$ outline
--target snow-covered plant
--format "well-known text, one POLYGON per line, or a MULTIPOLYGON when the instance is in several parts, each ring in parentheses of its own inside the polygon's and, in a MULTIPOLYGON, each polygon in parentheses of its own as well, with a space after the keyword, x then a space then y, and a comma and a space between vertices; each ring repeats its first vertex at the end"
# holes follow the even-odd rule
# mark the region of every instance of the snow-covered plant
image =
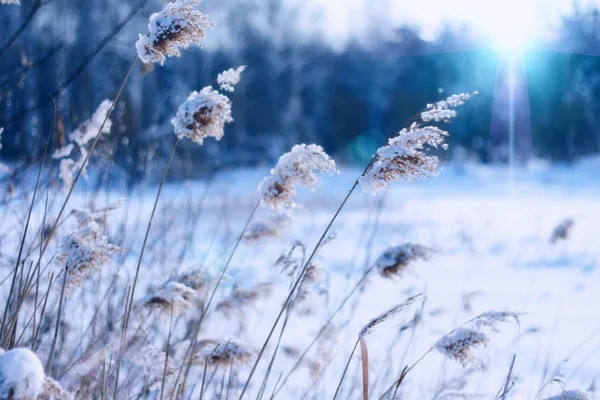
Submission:
POLYGON ((276 213, 260 220, 254 222, 249 225, 245 233, 243 238, 246 243, 255 243, 267 238, 274 238, 280 236, 282 232, 290 225, 291 219, 289 215, 285 213, 276 213))
POLYGON ((472 352, 476 347, 485 347, 489 342, 489 338, 483 333, 477 330, 461 327, 460 327, 445 335, 435 343, 434 348, 444 355, 453 359, 465 366, 474 359, 472 352))
POLYGON ((105 99, 100 104, 90 119, 85 121, 81 124, 72 132, 68 136, 69 140, 81 147, 86 145, 93 139, 94 139, 102 127, 101 133, 106 134, 110 133, 112 126, 112 121, 106 117, 112 105, 112 100, 105 99), (103 127, 102 125, 106 118, 106 122, 103 127))
POLYGON ((151 309, 157 309, 166 312, 170 312, 172 308, 174 312, 182 312, 190 309, 193 305, 193 300, 196 294, 195 290, 181 283, 173 281, 169 281, 164 286, 157 290, 147 294, 139 300, 139 304, 151 309))
POLYGON ((560 224, 556 226, 552 233, 550 241, 553 243, 555 243, 561 240, 565 240, 568 238, 571 231, 574 225, 574 219, 568 218, 560 222, 560 224))
POLYGON ((38 400, 70 400, 75 398, 75 394, 68 391, 61 386, 60 383, 51 378, 46 376, 44 380, 42 393, 39 395, 38 400))
POLYGON ((234 310, 241 312, 244 308, 252 305, 257 301, 270 295, 272 290, 272 284, 268 283, 261 283, 249 289, 235 289, 232 294, 218 303, 216 307, 216 310, 228 315, 234 310))
POLYGON ((519 325, 519 313, 507 311, 487 311, 467 322, 473 323, 473 328, 460 327, 445 335, 435 343, 433 347, 444 355, 458 361, 465 366, 469 363, 474 360, 472 352, 476 347, 486 346, 490 340, 487 334, 481 330, 486 328, 494 332, 498 332, 498 325, 502 323, 515 322, 519 325))
POLYGON ((518 325, 520 325, 519 317, 523 314, 519 313, 510 311, 495 311, 491 310, 493 311, 488 311, 481 314, 474 319, 475 325, 477 329, 487 328, 497 333, 499 324, 506 323, 514 321, 518 325))
POLYGON ((111 256, 122 253, 124 250, 117 245, 109 243, 96 219, 98 216, 94 214, 90 214, 87 218, 80 220, 78 228, 63 237, 60 250, 56 257, 55 262, 57 265, 61 266, 63 270, 68 269, 66 288, 67 293, 74 288, 81 286, 86 278, 90 275, 99 273, 103 265, 109 261, 111 256))
POLYGON ((13 348, 0 356, 0 399, 24 400, 31 399, 35 399, 43 392, 45 376, 42 364, 37 355, 27 348, 13 348))
POLYGON ((148 390, 153 391, 161 390, 160 388, 164 374, 170 384, 171 379, 169 379, 177 370, 170 356, 168 358, 166 353, 155 346, 151 345, 145 345, 131 357, 131 362, 141 367, 142 367, 145 378, 145 384, 148 390), (165 368, 165 359, 166 361, 166 371, 165 368))
POLYGON ((402 311, 415 302, 419 298, 423 295, 418 293, 417 295, 410 297, 403 302, 392 307, 387 311, 372 319, 360 330, 358 337, 362 338, 369 334, 374 330, 376 326, 386 321, 395 317, 402 311))
POLYGON ((229 341, 217 344, 216 347, 206 347, 200 351, 200 356, 206 360, 211 365, 219 364, 222 366, 240 366, 249 363, 254 356, 255 352, 247 345, 241 342, 233 340, 229 340, 229 341))
POLYGON ((167 3, 161 11, 151 15, 148 25, 149 33, 145 35, 140 34, 136 46, 138 57, 145 63, 157 63, 164 64, 167 57, 180 56, 180 48, 186 48, 193 43, 202 46, 206 30, 214 28, 216 24, 207 16, 199 11, 194 7, 200 4, 201 0, 175 0, 167 3))
POLYGON ((386 278, 390 278, 394 276, 401 275, 413 261, 420 260, 428 260, 434 251, 431 249, 418 244, 409 243, 405 243, 398 246, 391 247, 385 250, 377 259, 374 265, 380 275, 386 278))
POLYGON ((240 81, 241 77, 241 73, 246 69, 245 65, 236 68, 232 68, 222 72, 218 74, 217 78, 217 82, 219 85, 220 89, 226 91, 230 92, 234 92, 235 88, 233 87, 240 81))
POLYGON ((204 138, 211 137, 218 141, 224 136, 224 125, 233 121, 231 114, 231 102, 228 97, 208 86, 203 88, 200 92, 194 91, 190 94, 186 101, 179 107, 175 117, 171 121, 174 127, 174 133, 181 138, 186 137, 202 146, 204 138))
POLYGON ((86 220, 91 219, 97 222, 104 221, 109 214, 113 211, 121 207, 128 199, 126 198, 120 198, 120 199, 101 208, 94 211, 85 209, 85 210, 74 209, 71 211, 71 215, 74 216, 78 223, 78 224, 82 224, 86 222, 86 220))
POLYGON ((74 143, 70 143, 66 145, 65 146, 55 150, 51 157, 54 159, 60 159, 64 158, 69 157, 74 147, 74 143))
MULTIPOLYGON (((378 149, 375 160, 358 180, 364 191, 373 195, 382 190, 388 190, 391 183, 398 181, 411 182, 421 178, 436 176, 439 172, 438 168, 440 160, 437 156, 425 154, 426 147, 441 147, 446 150, 445 138, 449 133, 435 126, 425 126, 421 123, 414 122, 409 128, 402 129, 396 136, 388 140, 388 144, 378 149)), ((450 108, 463 104, 469 98, 476 93, 456 95, 435 104, 429 104, 427 110, 420 115, 423 122, 438 121, 447 121, 456 116, 456 111, 450 108)))
POLYGON ((112 104, 111 100, 105 99, 98 107, 91 118, 80 124, 68 137, 71 142, 53 152, 52 158, 61 160, 59 168, 59 177, 63 183, 63 189, 66 191, 70 190, 78 170, 81 169, 81 176, 87 180, 87 165, 83 165, 88 153, 86 145, 100 133, 109 134, 112 126, 111 120, 106 118, 112 104), (72 151, 77 145, 78 153, 78 158, 71 157, 72 151))
POLYGON ((446 99, 433 104, 428 104, 426 110, 421 113, 421 118, 424 122, 437 121, 435 122, 448 121, 456 116, 456 111, 452 109, 462 105, 473 96, 477 94, 477 92, 472 93, 464 93, 452 95, 446 99))
POLYGON ((313 192, 319 186, 319 182, 314 172, 315 171, 327 172, 331 173, 336 172, 336 164, 325 152, 322 147, 315 144, 301 144, 293 146, 291 151, 281 156, 275 168, 271 170, 271 175, 265 178, 258 187, 262 198, 262 205, 275 209, 294 206, 293 198, 296 193, 296 187, 299 183, 313 192))
POLYGON ((588 392, 581 390, 575 389, 577 390, 567 390, 557 395, 548 398, 545 400, 592 400, 592 395, 588 392))

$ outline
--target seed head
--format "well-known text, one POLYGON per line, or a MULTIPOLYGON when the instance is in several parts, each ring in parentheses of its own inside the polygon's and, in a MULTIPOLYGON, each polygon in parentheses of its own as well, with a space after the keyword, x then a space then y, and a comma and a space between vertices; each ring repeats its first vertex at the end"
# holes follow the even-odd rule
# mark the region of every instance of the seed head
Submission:
POLYGON ((421 113, 421 118, 424 122, 437 121, 435 122, 448 121, 457 116, 456 111, 451 109, 462 105, 474 95, 478 94, 478 91, 473 93, 464 93, 452 95, 445 100, 440 101, 436 103, 427 105, 427 110, 421 113))
POLYGON ((166 4, 160 12, 151 15, 148 25, 149 32, 146 36, 140 34, 136 46, 139 58, 145 63, 157 63, 164 64, 167 57, 180 56, 180 48, 186 48, 193 43, 202 46, 206 30, 214 28, 215 24, 208 16, 200 12, 195 8, 202 0, 175 0, 166 4))
MULTIPOLYGON (((438 175, 439 159, 436 155, 428 155, 424 152, 428 147, 448 149, 444 141, 449 133, 434 126, 424 126, 420 123, 415 122, 408 128, 402 129, 396 137, 389 139, 388 144, 378 149, 375 159, 359 180, 360 184, 364 191, 373 195, 380 191, 389 189, 389 184, 398 181, 411 182, 421 178, 433 177, 438 175)), ((443 101, 433 104, 429 104, 426 111, 421 114, 422 122, 439 121, 447 121, 456 116, 456 112, 449 108, 461 105, 476 93, 454 95, 443 101)))
POLYGON ((254 356, 254 351, 250 349, 247 345, 237 341, 230 340, 229 342, 219 344, 215 347, 207 347, 201 350, 200 355, 211 365, 221 364, 225 366, 240 366, 249 363, 254 356))
POLYGON ((272 290, 272 285, 269 283, 262 283, 250 289, 237 289, 228 297, 217 304, 216 309, 217 310, 229 315, 231 311, 236 310, 240 311, 244 308, 252 305, 261 298, 269 296, 272 290))
POLYGON ((233 121, 231 114, 231 102, 228 97, 221 94, 209 86, 203 88, 200 92, 193 91, 184 103, 179 108, 176 115, 171 121, 174 127, 174 133, 180 137, 186 137, 202 146, 204 138, 211 137, 218 141, 224 136, 224 125, 233 121))
POLYGON ((411 305, 414 301, 422 296, 422 294, 418 294, 407 299, 403 302, 394 306, 385 312, 376 317, 372 319, 363 327, 359 333, 359 338, 363 338, 374 330, 376 326, 389 319, 393 318, 406 308, 411 305))
POLYGON ((555 243, 561 240, 565 240, 568 238, 573 226, 574 226, 574 222, 572 218, 568 218, 560 222, 560 224, 556 226, 552 233, 550 241, 551 243, 555 243))
POLYGON ((582 390, 565 390, 561 394, 550 397, 545 400, 592 400, 592 397, 590 393, 582 390))
POLYGON ((489 342, 489 340, 487 336, 479 331, 462 327, 460 327, 444 336, 435 343, 434 348, 444 355, 453 359, 465 366, 474 359, 472 352, 475 347, 486 347, 489 342))
POLYGON ((246 68, 246 66, 241 66, 237 68, 232 68, 222 72, 222 73, 218 74, 217 81, 221 90, 232 92, 236 89, 233 87, 239 82, 241 78, 241 74, 246 68))
POLYGON ((388 248, 384 253, 379 256, 375 263, 375 266, 381 275, 386 278, 389 278, 400 275, 407 269, 412 262, 419 259, 428 260, 434 251, 433 250, 421 245, 410 243, 405 243, 401 245, 388 248))
POLYGON ((286 213, 278 213, 252 223, 246 231, 243 238, 246 243, 255 243, 267 238, 274 238, 280 236, 282 232, 291 224, 291 218, 286 213))
POLYGON ((172 308, 174 312, 181 312, 185 311, 193 306, 193 300, 196 294, 196 291, 189 287, 181 283, 173 281, 169 281, 161 288, 142 297, 138 302, 146 308, 157 309, 164 312, 170 312, 172 308))
POLYGON ((293 197, 296 193, 296 186, 299 183, 313 192, 320 185, 314 171, 328 172, 331 173, 336 172, 336 164, 324 151, 322 147, 314 144, 301 144, 293 146, 291 151, 281 156, 275 168, 271 170, 271 175, 264 179, 259 186, 259 191, 261 192, 263 205, 274 209, 279 209, 283 207, 294 207, 293 197))
POLYGON ((117 246, 108 242, 108 238, 104 235, 97 221, 90 217, 79 222, 79 227, 74 231, 68 234, 63 238, 60 251, 55 260, 56 264, 68 270, 66 286, 66 292, 69 293, 73 288, 81 286, 86 278, 90 275, 99 273, 103 265, 110 261, 111 256, 122 253, 125 250, 117 246))

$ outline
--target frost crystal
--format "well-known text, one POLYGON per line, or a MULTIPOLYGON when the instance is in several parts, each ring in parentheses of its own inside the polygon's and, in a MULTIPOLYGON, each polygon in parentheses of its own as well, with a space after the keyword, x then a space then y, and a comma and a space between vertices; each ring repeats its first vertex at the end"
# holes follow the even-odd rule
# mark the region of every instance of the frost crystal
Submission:
POLYGON ((275 168, 271 170, 271 175, 265 178, 258 187, 261 193, 263 206, 267 206, 274 209, 278 209, 284 206, 294 206, 293 198, 296 193, 296 187, 298 183, 313 191, 320 185, 314 171, 329 172, 336 172, 336 164, 324 151, 322 147, 314 144, 309 145, 303 144, 293 146, 291 151, 281 156, 275 168))
POLYGON ((5 4, 15 4, 20 5, 20 4, 19 0, 0 0, 0 3, 5 4))
POLYGON ((558 395, 556 395, 546 399, 547 400, 592 400, 591 394, 585 391, 581 390, 567 390, 558 395))
POLYGON ((107 99, 102 101, 90 119, 79 125, 77 129, 68 136, 71 141, 81 147, 86 145, 90 140, 94 139, 99 132, 109 134, 113 123, 108 119, 104 122, 113 103, 107 99), (102 126, 103 122, 104 126, 102 126))
POLYGON ((435 343, 434 348, 446 356, 452 358, 466 366, 469 362, 473 360, 472 351, 475 347, 488 345, 489 340, 486 335, 476 330, 461 327, 444 336, 435 343))
POLYGON ((181 56, 180 48, 186 48, 192 43, 202 46, 206 30, 214 28, 215 24, 209 17, 194 8, 202 0, 175 0, 166 4, 160 12, 151 15, 148 25, 149 32, 146 36, 140 34, 136 46, 139 58, 145 63, 157 63, 164 64, 167 56, 181 56))
POLYGON ((209 86, 203 88, 200 92, 193 91, 184 103, 180 105, 176 115, 171 121, 174 127, 174 133, 180 137, 187 137, 201 146, 204 139, 208 137, 212 137, 219 141, 223 137, 225 124, 233 121, 231 114, 231 102, 228 97, 221 94, 209 86))
POLYGON ((181 312, 191 308, 193 304, 192 301, 196 294, 196 291, 189 287, 181 283, 172 281, 166 283, 163 287, 156 291, 146 295, 140 299, 140 304, 148 308, 157 308, 162 311, 170 313, 171 307, 174 312, 181 312))
POLYGON ((90 217, 81 222, 76 230, 68 234, 63 238, 61 248, 55 262, 59 265, 63 266, 68 269, 68 273, 66 287, 66 291, 69 292, 74 288, 82 285, 84 280, 91 274, 98 274, 104 264, 108 262, 112 255, 123 253, 123 249, 116 245, 108 243, 108 238, 103 234, 99 225, 92 217, 90 217))
MULTIPOLYGON (((389 190, 388 184, 398 181, 412 182, 420 178, 438 176, 439 157, 423 153, 427 146, 436 148, 439 146, 446 150, 447 146, 443 141, 449 133, 434 126, 423 126, 419 123, 414 123, 409 127, 401 130, 396 137, 389 139, 388 144, 378 149, 375 160, 359 179, 360 184, 364 191, 373 195, 382 190, 389 190)), ((434 121, 446 121, 456 116, 456 112, 448 108, 465 104, 463 103, 478 92, 470 94, 454 95, 443 101, 427 106, 428 110, 421 115, 421 119, 425 122, 434 121)))
POLYGON ((39 359, 33 352, 26 348, 15 348, 4 353, 0 358, 0 399, 12 399, 17 400, 34 399, 42 393, 45 375, 43 367, 39 359))
POLYGON ((231 366, 245 364, 252 360, 254 353, 248 346, 238 341, 231 340, 223 344, 221 343, 214 347, 206 347, 200 351, 200 356, 207 360, 208 363, 212 365, 220 364, 224 366, 231 366))
POLYGON ((425 260, 429 259, 433 251, 425 246, 411 243, 405 243, 401 245, 388 248, 386 251, 379 256, 375 263, 375 267, 383 277, 388 278, 400 274, 406 270, 410 263, 419 259, 425 260))
POLYGON ((221 90, 229 91, 230 92, 234 92, 234 86, 240 81, 241 77, 241 73, 245 70, 246 66, 241 66, 236 69, 232 68, 222 72, 222 73, 218 74, 217 81, 221 90))
POLYGON ((424 122, 437 121, 435 122, 444 121, 448 121, 456 116, 456 111, 449 108, 461 106, 474 95, 478 94, 478 91, 473 93, 464 93, 452 95, 445 100, 440 101, 434 104, 427 104, 427 110, 421 113, 421 118, 424 122))

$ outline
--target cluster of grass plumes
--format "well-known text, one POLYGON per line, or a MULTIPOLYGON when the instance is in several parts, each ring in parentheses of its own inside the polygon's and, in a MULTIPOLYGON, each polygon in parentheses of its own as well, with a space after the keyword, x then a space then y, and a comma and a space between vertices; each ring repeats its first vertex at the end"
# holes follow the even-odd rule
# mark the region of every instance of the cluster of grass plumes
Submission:
MULTIPOLYGON (((60 160, 59 175, 67 195, 62 207, 52 203, 52 173, 43 197, 32 195, 31 208, 24 224, 13 224, 25 230, 17 242, 17 256, 0 260, 8 265, 2 286, 6 291, 0 338, 9 350, 0 357, 0 398, 83 398, 201 398, 294 398, 298 397, 331 398, 355 398, 357 388, 366 399, 401 391, 411 383, 412 371, 428 353, 438 353, 460 365, 479 364, 476 352, 494 344, 493 335, 508 323, 520 324, 519 313, 488 311, 436 340, 422 358, 414 359, 415 340, 433 329, 434 312, 426 307, 427 295, 403 295, 406 273, 413 263, 430 261, 437 252, 422 244, 396 242, 361 238, 357 247, 347 243, 331 249, 335 234, 332 228, 351 194, 358 185, 373 194, 395 182, 436 176, 441 160, 426 151, 430 148, 445 149, 447 132, 428 123, 450 121, 472 94, 459 94, 426 106, 418 122, 404 129, 382 146, 342 201, 321 235, 291 242, 277 261, 253 256, 279 254, 279 246, 296 222, 291 218, 299 184, 311 191, 321 186, 317 173, 336 174, 336 163, 319 144, 297 144, 284 154, 254 192, 255 207, 240 232, 216 200, 207 206, 192 194, 183 202, 157 205, 180 139, 187 138, 201 146, 206 139, 220 141, 232 119, 232 101, 227 95, 241 82, 246 65, 220 72, 211 85, 192 92, 178 108, 171 110, 174 142, 149 218, 145 204, 112 203, 103 208, 76 209, 66 205, 80 175, 86 178, 86 165, 99 138, 111 131, 110 114, 119 95, 102 102, 90 119, 80 125, 51 156, 60 160), (355 283, 351 272, 342 285, 337 279, 338 260, 325 254, 343 252, 359 254, 365 246, 364 275, 355 283), (360 309, 373 306, 363 297, 375 279, 390 291, 377 293, 377 297, 401 302, 369 320, 360 309), (360 344, 360 370, 352 380, 344 378, 353 372, 353 357, 360 344), (389 246, 373 263, 370 254, 372 245, 389 246), (343 365, 349 346, 344 340, 348 332, 356 344, 343 365), (256 263, 264 264, 264 271, 253 270, 256 263), (377 358, 377 352, 385 352, 385 362, 377 358), (375 270, 380 276, 367 281, 375 270), (281 236, 282 241, 262 240, 281 236), (114 216, 122 211, 121 221, 114 216)), ((214 23, 197 9, 199 0, 173 0, 149 19, 149 32, 139 37, 136 54, 144 63, 162 63, 193 43, 200 46, 214 23)), ((84 195, 99 205, 111 175, 84 195)), ((554 399, 588 398, 586 392, 565 390, 554 399)), ((567 238, 570 224, 564 224, 552 237, 567 238)), ((455 387, 444 390, 444 395, 467 396, 455 387)), ((233 215, 245 200, 236 191, 233 215)), ((378 219, 373 216, 373 228, 375 233, 378 219)), ((470 305, 459 312, 472 312, 470 305)), ((347 271, 356 265, 341 265, 347 271)))

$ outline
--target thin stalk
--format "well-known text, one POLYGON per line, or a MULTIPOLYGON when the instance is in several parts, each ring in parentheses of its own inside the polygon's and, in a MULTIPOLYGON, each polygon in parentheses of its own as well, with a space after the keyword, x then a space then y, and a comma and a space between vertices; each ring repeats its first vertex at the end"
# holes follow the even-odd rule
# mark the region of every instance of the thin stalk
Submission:
POLYGON ((180 140, 178 136, 177 136, 172 148, 168 162, 164 172, 163 177, 160 183, 156 198, 153 207, 141 250, 132 287, 131 294, 129 301, 127 317, 126 322, 125 329, 127 329, 127 323, 129 320, 129 315, 131 311, 133 304, 133 300, 136 287, 143 258, 144 253, 154 217, 160 197, 163 188, 167 178, 170 167, 176 151, 177 146, 180 140))
MULTIPOLYGON (((119 88, 102 124, 99 129, 97 134, 92 143, 89 150, 70 187, 66 197, 51 229, 48 235, 49 239, 53 236, 63 214, 70 199, 76 185, 95 147, 99 140, 105 125, 114 109, 116 104, 122 93, 125 86, 138 59, 137 53, 122 83, 119 88)), ((36 267, 40 266, 42 258, 46 251, 51 240, 47 240, 44 244, 40 253, 40 257, 36 263, 36 267)))
POLYGON ((349 357, 346 364, 342 374, 342 376, 338 385, 335 392, 333 399, 334 400, 337 398, 339 392, 346 374, 350 364, 353 356, 359 343, 359 340, 357 340, 349 357))
POLYGON ((400 384, 405 378, 408 373, 413 369, 415 368, 417 364, 425 358, 433 349, 433 347, 426 352, 416 361, 409 368, 405 368, 399 378, 383 393, 379 399, 380 400, 381 400, 394 389, 395 386, 400 384))
MULTIPOLYGON (((248 377, 240 395, 239 400, 242 399, 246 391, 263 354, 274 332, 277 325, 294 294, 302 281, 305 274, 306 270, 311 263, 313 259, 332 226, 358 184, 359 180, 357 179, 340 205, 321 236, 308 259, 304 265, 282 306, 275 321, 272 326, 268 335, 261 349, 248 377)), ((365 170, 365 173, 370 166, 373 160, 373 158, 365 170)))
POLYGON ((163 399, 164 388, 166 380, 166 374, 168 362, 170 343, 171 336, 172 332, 173 318, 173 306, 171 303, 170 317, 169 334, 168 332, 167 345, 165 355, 165 360, 163 368, 163 374, 161 384, 160 399, 163 399))
MULTIPOLYGON (((231 252, 227 261, 220 274, 216 284, 195 328, 190 345, 187 349, 182 361, 182 368, 180 368, 176 381, 176 385, 181 376, 182 369, 188 356, 190 355, 191 351, 194 347, 199 333, 201 325, 209 309, 217 290, 225 275, 236 251, 243 238, 252 219, 260 205, 260 201, 258 201, 254 207, 247 221, 231 252)), ((191 365, 191 361, 187 366, 182 385, 184 385, 187 379, 191 365)))
POLYGON ((68 266, 65 266, 65 272, 63 278, 63 282, 60 296, 57 319, 55 329, 54 336, 51 347, 49 355, 47 361, 45 371, 47 371, 47 374, 51 376, 52 368, 52 363, 54 358, 59 331, 61 316, 63 308, 63 305, 66 288, 66 284, 68 275, 68 266))
POLYGON ((322 327, 312 341, 298 358, 296 362, 292 368, 288 373, 283 380, 281 384, 274 393, 275 397, 285 385, 288 380, 293 373, 300 365, 305 356, 306 356, 312 347, 316 344, 318 340, 330 325, 335 317, 344 307, 347 302, 352 296, 361 286, 365 281, 367 277, 374 267, 370 267, 363 275, 350 292, 342 301, 338 307, 322 327))
MULTIPOLYGON (((123 332, 123 338, 125 338, 127 331, 131 312, 133 304, 134 295, 139 275, 140 268, 154 217, 160 197, 166 179, 178 144, 180 139, 177 136, 173 145, 170 156, 161 181, 153 207, 141 250, 131 291, 128 303, 126 303, 126 311, 124 319, 123 332)), ((122 360, 124 348, 122 345, 120 348, 118 362, 120 366, 122 360)), ((118 385, 115 389, 115 396, 118 388, 118 385)))

